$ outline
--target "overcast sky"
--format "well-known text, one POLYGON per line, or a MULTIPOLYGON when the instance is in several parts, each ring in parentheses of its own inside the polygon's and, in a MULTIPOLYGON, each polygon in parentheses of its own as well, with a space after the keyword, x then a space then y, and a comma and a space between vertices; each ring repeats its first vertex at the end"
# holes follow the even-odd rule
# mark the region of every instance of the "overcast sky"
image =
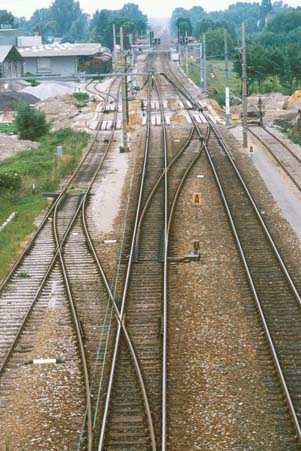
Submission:
MULTIPOLYGON (((204 0, 200 1, 190 0, 132 0, 125 1, 123 0, 101 0, 97 1, 93 0, 80 0, 80 4, 83 11, 92 15, 97 9, 119 9, 126 3, 130 3, 130 2, 138 4, 143 13, 147 14, 150 17, 169 17, 174 9, 177 7, 183 7, 187 9, 191 8, 193 6, 201 6, 207 11, 226 9, 228 5, 235 3, 239 0, 215 0, 214 2, 211 0, 204 0)), ((36 9, 47 8, 52 4, 52 0, 1 0, 0 5, 0 9, 5 9, 11 12, 17 17, 24 16, 28 19, 36 9)), ((287 3, 292 6, 301 6, 301 0, 284 0, 284 3, 287 3)), ((261 4, 261 0, 257 1, 261 4)))

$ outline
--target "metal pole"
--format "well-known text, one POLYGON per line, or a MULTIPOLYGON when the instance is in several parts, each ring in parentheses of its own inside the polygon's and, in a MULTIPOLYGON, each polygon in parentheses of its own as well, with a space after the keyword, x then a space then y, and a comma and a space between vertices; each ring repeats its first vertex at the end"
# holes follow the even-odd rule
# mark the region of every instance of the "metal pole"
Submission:
POLYGON ((204 32, 203 37, 203 77, 204 83, 203 87, 204 87, 203 93, 206 94, 206 37, 204 32))
POLYGON ((130 82, 130 91, 132 98, 134 94, 134 48, 132 44, 131 47, 131 65, 130 82))
POLYGON ((228 54, 228 48, 227 35, 227 31, 228 30, 224 29, 224 39, 225 67, 225 97, 226 117, 226 125, 229 126, 230 124, 230 94, 229 79, 229 75, 228 54))
POLYGON ((201 92, 204 93, 204 83, 203 74, 204 76, 203 69, 203 52, 202 43, 200 43, 200 84, 201 92))
MULTIPOLYGON (((122 83, 122 111, 123 133, 123 145, 124 151, 125 153, 128 149, 127 138, 127 127, 128 123, 127 118, 127 104, 126 93, 127 89, 126 82, 126 77, 127 76, 123 75, 121 85, 122 83)), ((122 61, 123 64, 125 61, 124 52, 123 31, 123 27, 120 27, 120 49, 122 61)), ((126 72, 126 67, 124 69, 126 72)))
POLYGON ((189 64, 188 51, 188 47, 186 42, 185 58, 186 66, 186 77, 189 78, 189 64))
POLYGON ((259 110, 259 116, 260 124, 262 127, 263 123, 263 118, 262 103, 262 99, 260 95, 259 98, 258 102, 259 110))
POLYGON ((117 71, 117 55, 116 38, 116 31, 115 24, 113 24, 113 44, 114 60, 114 70, 117 71))
POLYGON ((246 62, 246 57, 245 34, 245 25, 243 21, 242 26, 242 95, 243 111, 242 115, 243 137, 243 146, 246 150, 248 146, 247 125, 247 85, 246 62))

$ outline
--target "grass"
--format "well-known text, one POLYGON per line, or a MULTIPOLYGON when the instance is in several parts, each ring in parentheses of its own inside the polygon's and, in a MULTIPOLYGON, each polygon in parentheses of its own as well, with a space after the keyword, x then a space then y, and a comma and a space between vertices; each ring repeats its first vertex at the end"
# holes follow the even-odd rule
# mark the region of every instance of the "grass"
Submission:
MULTIPOLYGON (((208 97, 216 100, 219 104, 224 105, 225 87, 225 76, 224 61, 220 60, 207 60, 206 70, 207 72, 207 78, 206 76, 207 85, 208 97)), ((229 73, 230 95, 241 97, 241 81, 233 71, 233 65, 232 61, 229 61, 229 73)), ((189 77, 200 87, 200 73, 199 58, 193 57, 190 56, 189 65, 189 77)), ((182 68, 185 73, 185 59, 182 63, 182 68)))
POLYGON ((294 129, 292 129, 291 125, 282 123, 277 123, 277 128, 284 133, 287 137, 289 139, 294 143, 300 145, 301 145, 301 133, 297 133, 294 129))
POLYGON ((15 123, 0 123, 0 133, 17 133, 17 131, 15 123))
POLYGON ((19 174, 22 178, 22 190, 14 191, 2 189, 0 193, 0 225, 4 222, 13 211, 17 213, 16 217, 0 232, 0 279, 7 273, 10 262, 17 254, 22 246, 22 242, 35 228, 33 222, 40 212, 47 207, 47 199, 42 196, 42 192, 57 191, 61 178, 72 173, 82 155, 82 150, 88 141, 88 135, 83 132, 75 132, 69 129, 65 129, 45 135, 41 140, 37 149, 20 153, 13 157, 0 161, 0 172, 8 171, 19 174), (58 158, 56 148, 60 144, 63 148, 63 156, 58 158), (32 183, 36 184, 35 194, 32 194, 32 183))
POLYGON ((87 93, 83 92, 76 92, 72 94, 74 98, 76 98, 78 100, 83 102, 84 101, 88 101, 89 99, 89 95, 87 93))

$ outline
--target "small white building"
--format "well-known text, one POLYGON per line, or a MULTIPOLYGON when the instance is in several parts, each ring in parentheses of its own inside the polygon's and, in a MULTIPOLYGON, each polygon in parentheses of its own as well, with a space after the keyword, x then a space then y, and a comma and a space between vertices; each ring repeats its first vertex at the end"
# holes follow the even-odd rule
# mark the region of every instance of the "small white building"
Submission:
POLYGON ((42 45, 42 37, 39 35, 36 35, 32 36, 18 36, 17 39, 17 46, 18 48, 29 47, 38 46, 42 45))
POLYGON ((71 75, 79 72, 79 62, 91 59, 91 58, 100 57, 102 53, 102 46, 98 43, 69 44, 71 43, 60 44, 41 45, 21 48, 18 49, 23 58, 24 64, 24 73, 28 72, 37 75, 71 75))

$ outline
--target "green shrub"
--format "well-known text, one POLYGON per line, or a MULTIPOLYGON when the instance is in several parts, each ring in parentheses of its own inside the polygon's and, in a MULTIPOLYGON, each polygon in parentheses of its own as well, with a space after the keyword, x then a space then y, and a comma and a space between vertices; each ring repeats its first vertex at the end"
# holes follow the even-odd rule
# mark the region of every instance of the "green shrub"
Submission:
MULTIPOLYGON (((27 80, 33 87, 36 86, 40 85, 40 84, 35 78, 31 78, 33 79, 27 80)), ((26 77, 32 77, 35 75, 29 72, 27 72, 23 75, 26 77)))
POLYGON ((89 99, 89 95, 87 93, 83 92, 75 92, 74 94, 73 92, 73 97, 80 101, 88 101, 89 99))
POLYGON ((18 136, 22 139, 36 140, 40 137, 46 134, 49 130, 49 126, 46 121, 46 117, 44 112, 38 110, 23 102, 17 104, 16 110, 17 114, 16 117, 15 122, 18 134, 18 136))
POLYGON ((16 191, 20 189, 22 184, 22 180, 20 175, 16 173, 8 172, 3 172, 5 173, 0 173, 0 188, 14 190, 12 191, 16 191))

